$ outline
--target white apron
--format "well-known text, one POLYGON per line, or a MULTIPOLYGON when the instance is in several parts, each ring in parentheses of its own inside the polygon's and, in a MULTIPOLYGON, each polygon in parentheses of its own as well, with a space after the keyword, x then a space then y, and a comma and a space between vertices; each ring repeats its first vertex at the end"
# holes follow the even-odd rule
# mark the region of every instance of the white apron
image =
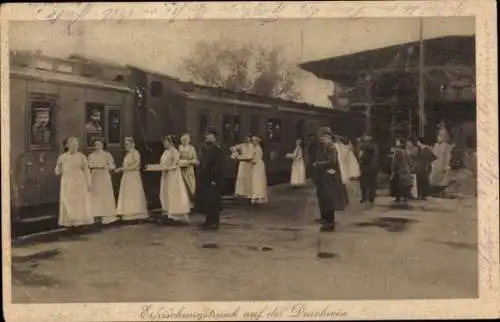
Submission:
POLYGON ((261 147, 259 146, 253 148, 254 154, 253 152, 251 179, 251 186, 252 190, 251 197, 251 203, 262 204, 267 203, 268 199, 267 194, 267 181, 265 164, 263 161, 263 152, 261 147))
POLYGON ((120 189, 116 214, 122 216, 122 220, 132 220, 143 219, 148 218, 147 203, 140 173, 140 165, 141 163, 139 151, 133 149, 128 152, 123 161, 123 174, 120 186, 120 189))
POLYGON ((346 184, 350 182, 350 173, 348 165, 348 150, 346 146, 344 144, 340 143, 334 143, 335 146, 338 154, 338 159, 341 178, 342 184, 346 184))
POLYGON ((163 212, 170 218, 176 220, 181 219, 188 220, 187 214, 190 212, 190 201, 186 186, 183 181, 179 165, 180 152, 175 148, 165 149, 160 161, 160 165, 166 170, 162 172, 160 187, 160 193, 159 197, 161 202, 163 212))
POLYGON ((102 217, 102 223, 107 224, 117 220, 116 213, 116 202, 111 179, 110 172, 115 169, 114 161, 112 155, 106 151, 99 152, 95 151, 88 156, 89 167, 91 168, 91 214, 95 217, 102 217))
POLYGON ((294 152, 294 157, 292 165, 290 182, 292 186, 300 186, 305 185, 306 181, 305 165, 304 160, 303 152, 301 147, 297 147, 294 152))
POLYGON ((61 175, 60 200, 59 215, 58 224, 65 227, 80 226, 92 224, 94 220, 90 212, 90 195, 89 191, 90 183, 90 174, 86 157, 82 153, 78 152, 72 153, 66 152, 59 156, 55 170, 56 175, 61 175))
MULTIPOLYGON (((250 198, 252 194, 252 166, 251 162, 244 161, 240 161, 239 163, 237 176, 236 180, 235 191, 235 195, 239 197, 246 198, 250 198)), ((253 148, 252 144, 246 144, 246 143, 238 146, 241 152, 238 159, 251 159, 253 155, 253 148)))
POLYGON ((351 146, 346 146, 347 150, 346 161, 347 165, 348 177, 351 178, 359 178, 361 174, 360 169, 359 163, 353 151, 351 146))
POLYGON ((431 186, 443 187, 447 187, 449 184, 449 172, 448 167, 450 166, 452 147, 451 145, 445 142, 437 143, 434 145, 433 152, 436 156, 436 160, 432 163, 432 167, 430 177, 430 182, 431 186))

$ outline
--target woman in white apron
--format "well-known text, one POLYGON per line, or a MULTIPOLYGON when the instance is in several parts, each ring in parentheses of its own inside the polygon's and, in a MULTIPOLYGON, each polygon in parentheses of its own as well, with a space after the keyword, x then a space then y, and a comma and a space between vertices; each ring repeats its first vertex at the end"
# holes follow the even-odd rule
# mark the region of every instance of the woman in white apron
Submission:
POLYGON ((449 143, 449 136, 446 130, 443 125, 443 128, 438 131, 437 141, 433 147, 433 152, 437 159, 432 163, 430 177, 430 182, 433 192, 434 196, 444 196, 450 180, 451 167, 450 166, 451 158, 451 154, 453 149, 453 145, 449 143))
POLYGON ((66 140, 65 144, 67 151, 60 155, 57 161, 55 171, 55 175, 61 175, 59 216, 58 223, 60 226, 72 228, 92 224, 94 220, 90 212, 90 190, 91 186, 90 173, 88 166, 87 159, 84 154, 78 151, 79 145, 79 140, 75 137, 71 137, 66 140))
POLYGON ((253 147, 250 136, 245 136, 242 144, 236 146, 231 149, 233 153, 231 157, 238 160, 239 162, 237 175, 235 187, 235 196, 239 198, 250 199, 252 194, 252 169, 253 147))
POLYGON ((148 218, 147 203, 140 172, 141 164, 141 158, 139 153, 135 148, 135 143, 132 138, 128 137, 125 140, 125 148, 127 153, 123 161, 122 168, 116 169, 116 172, 123 172, 122 180, 121 181, 116 213, 123 220, 140 220, 148 218))
POLYGON ((305 185, 306 181, 305 164, 303 151, 302 144, 302 140, 297 138, 296 142, 296 146, 294 152, 289 157, 293 159, 290 182, 293 187, 300 187, 305 185))
POLYGON ((348 191, 347 187, 351 180, 350 173, 350 169, 348 163, 349 151, 346 145, 342 142, 342 138, 336 135, 334 145, 337 151, 337 156, 339 165, 341 184, 342 194, 343 201, 346 206, 349 204, 349 200, 348 191))
POLYGON ((189 134, 185 134, 180 137, 181 144, 179 145, 180 159, 180 168, 183 180, 186 186, 190 201, 190 208, 192 209, 194 206, 194 200, 196 188, 195 167, 198 163, 197 154, 195 149, 190 143, 190 138, 189 134))
POLYGON ((111 154, 104 150, 104 140, 100 138, 94 138, 94 144, 95 150, 88 157, 89 167, 91 170, 91 213, 95 219, 99 220, 104 224, 108 224, 114 222, 118 219, 116 215, 116 202, 111 179, 110 171, 116 170, 114 160, 111 154))
POLYGON ((360 166, 357 158, 355 154, 353 144, 349 141, 345 140, 343 143, 346 150, 345 161, 348 181, 347 179, 345 183, 347 192, 347 200, 354 200, 360 198, 360 192, 357 187, 354 180, 359 178, 361 175, 360 166))
POLYGON ((172 136, 168 136, 164 138, 164 144, 165 150, 160 161, 160 165, 163 171, 162 172, 160 187, 160 193, 159 197, 161 202, 163 213, 165 215, 171 220, 176 221, 182 220, 189 221, 188 214, 190 211, 190 204, 189 197, 186 186, 183 181, 179 165, 180 155, 179 151, 175 148, 172 136))
POLYGON ((256 136, 252 137, 253 151, 253 155, 251 163, 252 164, 251 181, 252 192, 251 197, 251 204, 262 204, 267 203, 268 199, 267 192, 267 182, 266 169, 265 164, 263 160, 263 151, 260 144, 260 138, 256 136))

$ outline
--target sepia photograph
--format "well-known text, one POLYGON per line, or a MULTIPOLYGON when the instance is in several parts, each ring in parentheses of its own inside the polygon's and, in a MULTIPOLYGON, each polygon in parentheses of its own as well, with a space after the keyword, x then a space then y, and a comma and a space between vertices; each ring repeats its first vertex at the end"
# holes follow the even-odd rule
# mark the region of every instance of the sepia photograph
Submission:
MULTIPOLYGON (((331 17, 280 19, 232 18, 176 19, 123 18, 95 20, 65 18, 64 12, 46 19, 11 20, 8 24, 7 41, 2 43, 2 85, 2 109, 8 109, 8 120, 2 110, 2 127, 8 124, 8 151, 2 128, 2 165, 8 159, 9 170, 2 168, 3 177, 9 177, 9 208, 3 208, 9 224, 10 269, 9 293, 13 304, 39 304, 197 302, 433 300, 472 300, 480 298, 480 266, 478 156, 480 129, 478 121, 478 19, 472 16, 331 17)), ((142 306, 139 320, 214 320, 235 318, 229 313, 198 316, 187 307, 175 311, 142 306)), ((346 319, 339 307, 309 312, 306 305, 296 302, 288 309, 288 318, 346 319)), ((245 316, 246 320, 282 319, 280 308, 245 316)), ((498 184, 498 168, 492 170, 490 179, 498 184)), ((71 4, 85 12, 84 4, 71 4)), ((488 263, 498 266, 498 257, 488 263)))

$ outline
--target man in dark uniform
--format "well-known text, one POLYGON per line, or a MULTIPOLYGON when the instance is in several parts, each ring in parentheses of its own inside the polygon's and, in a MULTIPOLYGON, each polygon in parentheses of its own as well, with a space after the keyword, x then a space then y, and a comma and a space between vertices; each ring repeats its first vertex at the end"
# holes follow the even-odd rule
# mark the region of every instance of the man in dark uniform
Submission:
POLYGON ((196 188, 196 209, 207 218, 201 228, 208 230, 218 230, 220 221, 220 213, 222 209, 222 195, 223 169, 225 154, 222 148, 217 141, 217 131, 212 127, 205 128, 205 144, 200 154, 200 163, 197 169, 196 188))
POLYGON ((359 146, 358 157, 360 166, 360 170, 361 174, 360 177, 361 203, 368 201, 371 206, 374 202, 376 194, 376 185, 378 166, 378 161, 379 155, 377 146, 373 142, 371 136, 365 133, 360 142, 359 146))
POLYGON ((430 175, 432 162, 436 160, 436 157, 429 147, 425 145, 424 138, 419 138, 416 142, 418 149, 415 160, 415 168, 418 198, 420 200, 425 200, 429 194, 430 187, 429 178, 430 175))
POLYGON ((320 142, 320 145, 313 163, 318 201, 320 210, 322 227, 320 231, 325 232, 330 232, 335 230, 335 200, 338 193, 338 189, 337 178, 340 174, 337 152, 332 139, 333 135, 329 127, 321 127, 318 132, 318 138, 320 142))
POLYGON ((315 177, 314 174, 314 170, 312 165, 314 162, 317 154, 318 148, 318 144, 316 136, 316 134, 309 134, 308 137, 307 158, 307 164, 308 177, 312 179, 314 184, 315 177))

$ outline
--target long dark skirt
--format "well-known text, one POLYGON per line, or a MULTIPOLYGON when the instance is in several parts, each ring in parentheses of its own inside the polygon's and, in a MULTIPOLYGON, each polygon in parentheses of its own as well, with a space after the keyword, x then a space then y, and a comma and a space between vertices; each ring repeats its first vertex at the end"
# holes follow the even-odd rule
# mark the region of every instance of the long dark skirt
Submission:
POLYGON ((407 178, 403 177, 398 174, 394 174, 390 182, 390 195, 395 198, 409 198, 411 193, 412 183, 412 182, 411 178, 407 178))
POLYGON ((335 201, 335 210, 337 211, 341 211, 345 210, 348 204, 348 197, 346 185, 342 183, 342 182, 340 178, 336 176, 335 179, 335 187, 333 196, 335 201))

